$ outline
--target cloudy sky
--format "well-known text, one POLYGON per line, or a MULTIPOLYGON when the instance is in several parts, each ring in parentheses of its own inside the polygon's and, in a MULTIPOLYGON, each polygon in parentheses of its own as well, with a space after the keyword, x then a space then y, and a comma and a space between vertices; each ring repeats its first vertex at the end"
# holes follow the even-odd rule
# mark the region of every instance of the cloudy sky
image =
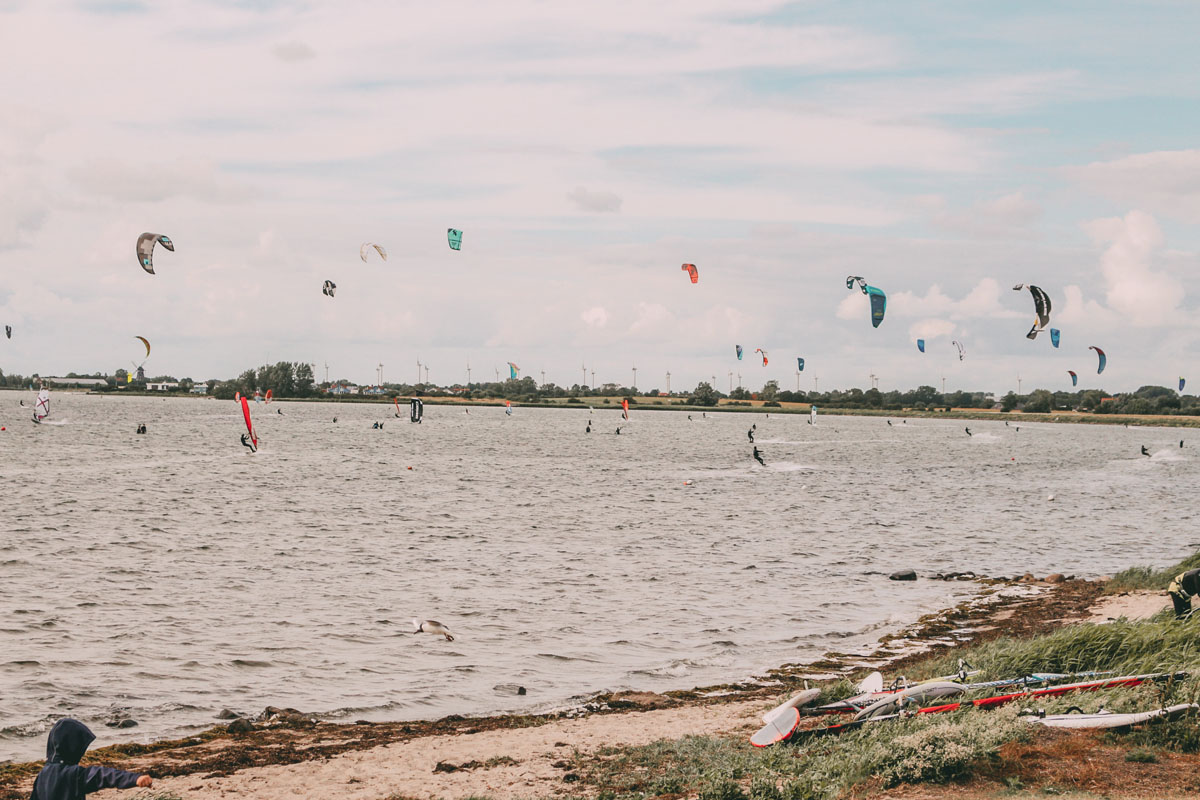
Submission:
POLYGON ((0 370, 47 374, 127 368, 147 336, 155 346, 147 371, 204 379, 279 360, 308 361, 350 380, 415 380, 420 359, 436 383, 489 378, 509 360, 534 377, 569 385, 594 369, 595 379, 652 388, 693 388, 699 379, 796 386, 796 356, 806 357, 803 388, 867 387, 873 373, 883 389, 931 385, 995 391, 1070 387, 1066 369, 1111 392, 1200 376, 1200 97, 1200 5, 1189 2, 773 2, 766 0, 623 2, 180 2, 0 0, 0 321, 15 330, 0 346, 0 370), (1035 283, 1050 293, 1063 346, 1023 337, 1033 321, 1031 298, 1016 283, 1035 283), (143 230, 168 234, 177 252, 156 252, 154 277, 139 269, 133 244, 143 230), (888 292, 888 318, 872 330, 865 297, 844 287, 851 273, 888 292), (384 244, 390 259, 358 259, 364 240, 384 244), (1089 344, 1106 349, 1110 366, 1099 378, 1089 344), (446 247, 447 227, 465 230, 461 253, 446 247), (701 282, 689 284, 682 262, 697 264, 701 282), (326 278, 338 284, 336 299, 320 293, 326 278), (765 369, 751 354, 760 346, 771 355, 765 369))

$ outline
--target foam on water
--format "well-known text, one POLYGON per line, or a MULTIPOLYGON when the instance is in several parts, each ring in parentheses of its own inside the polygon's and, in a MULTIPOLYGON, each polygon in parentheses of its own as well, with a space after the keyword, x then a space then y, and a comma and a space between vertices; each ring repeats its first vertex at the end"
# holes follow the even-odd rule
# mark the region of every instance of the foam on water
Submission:
MULTIPOLYGON (((104 743, 176 736, 211 725, 222 708, 253 714, 270 703, 343 718, 388 719, 544 709, 599 690, 676 688, 718 683, 832 651, 863 652, 883 633, 963 598, 970 583, 888 582, 889 571, 1102 574, 1140 563, 1168 564, 1195 548, 1190 515, 1198 470, 1190 448, 1152 459, 1135 458, 1146 432, 1106 426, 1040 425, 1035 436, 976 420, 969 439, 960 420, 887 425, 881 418, 826 418, 815 428, 804 416, 716 414, 693 426, 682 412, 633 411, 637 435, 585 435, 589 410, 461 408, 427 405, 422 426, 394 419, 392 405, 278 403, 286 414, 253 408, 263 448, 252 459, 240 444, 241 410, 231 401, 56 395, 55 411, 73 422, 57 429, 17 422, 26 413, 12 401, 0 442, 5 464, 5 514, 0 549, 0 758, 37 758, 52 720, 69 713, 88 721, 104 743), (444 621, 457 640, 407 634, 413 616, 444 621), (768 470, 752 462, 744 431, 754 421, 764 444, 768 470), (138 728, 113 730, 103 723, 117 714, 138 720, 138 728), (523 697, 494 690, 510 684, 528 688, 523 697)), ((619 409, 599 408, 592 414, 594 432, 624 426, 619 409)))

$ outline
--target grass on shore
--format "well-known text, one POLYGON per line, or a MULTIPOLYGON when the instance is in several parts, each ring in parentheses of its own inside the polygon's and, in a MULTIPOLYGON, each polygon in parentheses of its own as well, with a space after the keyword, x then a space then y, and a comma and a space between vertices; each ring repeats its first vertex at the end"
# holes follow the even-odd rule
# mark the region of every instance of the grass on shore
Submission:
POLYGON ((1178 563, 1163 570, 1156 570, 1148 566, 1133 567, 1116 574, 1105 586, 1105 592, 1109 594, 1137 590, 1160 590, 1165 591, 1171 580, 1178 574, 1193 569, 1200 568, 1200 551, 1178 563))
MULTIPOLYGON (((642 747, 614 748, 575 756, 569 778, 605 800, 693 794, 704 800, 832 800, 855 790, 873 791, 905 783, 942 783, 964 779, 989 769, 996 773, 1002 747, 1049 733, 1019 718, 1021 704, 1013 703, 991 711, 971 710, 878 723, 839 736, 763 749, 752 748, 744 738, 696 737, 659 741, 642 747)), ((1030 639, 1003 638, 933 656, 909 673, 918 677, 953 673, 960 657, 982 671, 980 681, 1044 672, 1111 671, 1116 674, 1190 671, 1192 676, 1162 684, 1036 699, 1036 708, 1062 714, 1074 705, 1089 713, 1103 708, 1115 712, 1138 711, 1200 699, 1200 618, 1179 623, 1167 610, 1148 621, 1073 625, 1030 639)), ((1102 733, 1099 740, 1125 748, 1131 762, 1152 762, 1162 752, 1200 753, 1200 724, 1192 717, 1124 733, 1102 733)), ((844 683, 837 687, 843 697, 850 687, 844 683)), ((1200 564, 1200 554, 1183 562, 1200 564)), ((1177 574, 1179 565, 1160 574, 1177 574)))

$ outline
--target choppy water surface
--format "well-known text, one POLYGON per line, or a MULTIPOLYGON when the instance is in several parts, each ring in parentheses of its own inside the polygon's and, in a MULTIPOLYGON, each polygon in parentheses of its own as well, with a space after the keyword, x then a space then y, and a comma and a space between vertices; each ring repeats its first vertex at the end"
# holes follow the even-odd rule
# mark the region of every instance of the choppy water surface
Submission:
POLYGON ((0 542, 0 759, 38 757, 49 722, 68 713, 94 724, 103 742, 154 739, 207 727, 222 707, 252 713, 271 703, 344 718, 398 719, 550 707, 601 689, 668 689, 736 679, 778 664, 861 647, 926 610, 948 606, 969 586, 930 581, 889 583, 889 570, 1102 574, 1136 563, 1169 563, 1196 548, 1197 459, 1182 430, 1003 423, 946 421, 824 417, 811 427, 802 416, 637 412, 618 437, 619 410, 597 406, 592 435, 584 434, 589 410, 542 410, 427 407, 424 425, 393 418, 391 406, 281 403, 255 408, 263 450, 252 457, 239 444, 240 412, 231 401, 55 395, 54 427, 30 425, 15 393, 3 392, 0 411, 4 514, 0 542), (456 642, 407 634, 412 616, 438 618, 458 634, 456 642), (768 467, 751 462, 746 430, 754 422, 768 467), (117 732, 102 725, 115 710, 141 723, 117 732))

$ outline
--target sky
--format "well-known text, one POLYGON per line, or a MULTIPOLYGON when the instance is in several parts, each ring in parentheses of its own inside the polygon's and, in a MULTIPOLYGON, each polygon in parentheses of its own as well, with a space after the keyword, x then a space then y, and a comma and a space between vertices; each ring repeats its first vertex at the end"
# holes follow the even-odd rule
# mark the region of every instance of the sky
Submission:
POLYGON ((657 389, 690 389, 700 382, 811 389, 937 386, 951 390, 1070 389, 1069 368, 1086 388, 1126 391, 1195 374, 1200 352, 1200 80, 1200 4, 1189 2, 779 2, 756 0, 459 3, 85 0, 0 1, 0 323, 13 326, 12 340, 0 340, 0 370, 19 373, 111 372, 143 359, 139 334, 154 344, 146 373, 207 380, 280 360, 311 362, 331 378, 414 382, 420 361, 436 384, 505 377, 509 360, 539 381, 615 383, 657 389), (1049 293, 1062 346, 1024 338, 1034 318, 1028 283, 1049 293), (176 252, 155 251, 155 276, 140 269, 133 247, 143 230, 170 235, 176 252), (887 318, 872 329, 866 297, 845 287, 853 274, 888 293, 887 318), (361 243, 383 244, 390 258, 359 260, 361 243), (448 227, 464 230, 462 251, 447 247, 448 227), (1094 344, 1108 353, 1106 373, 1096 376, 1094 344), (338 284, 336 298, 321 294, 324 279, 338 284), (696 286, 679 266, 698 266, 696 286))

